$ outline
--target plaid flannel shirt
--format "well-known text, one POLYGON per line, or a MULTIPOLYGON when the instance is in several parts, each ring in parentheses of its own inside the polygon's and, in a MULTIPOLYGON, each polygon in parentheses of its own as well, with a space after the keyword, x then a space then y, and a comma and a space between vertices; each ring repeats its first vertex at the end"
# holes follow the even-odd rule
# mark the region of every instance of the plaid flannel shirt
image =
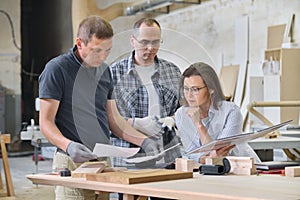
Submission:
MULTIPOLYGON (((135 68, 133 59, 134 55, 134 50, 130 56, 112 64, 110 68, 114 84, 113 98, 115 98, 120 114, 125 118, 142 118, 148 116, 148 94, 146 88, 142 83, 135 68)), ((160 117, 173 116, 179 106, 180 95, 179 84, 181 74, 180 69, 172 63, 162 59, 155 57, 155 71, 151 78, 154 87, 159 96, 160 108, 160 117)), ((168 131, 166 127, 163 137, 164 150, 165 149, 178 143, 179 139, 176 135, 175 131, 168 131)), ((172 162, 176 158, 181 156, 180 148, 174 148, 166 153, 165 158, 166 163, 172 162)), ((124 147, 134 147, 136 146, 112 135, 111 137, 111 141, 113 145, 124 147)), ((129 166, 120 158, 114 158, 114 166, 129 166)))

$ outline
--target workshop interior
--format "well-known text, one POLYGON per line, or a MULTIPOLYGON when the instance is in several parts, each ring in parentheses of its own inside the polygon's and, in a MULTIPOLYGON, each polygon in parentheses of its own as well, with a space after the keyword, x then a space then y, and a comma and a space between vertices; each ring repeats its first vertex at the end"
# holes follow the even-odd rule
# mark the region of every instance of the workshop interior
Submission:
MULTIPOLYGON (((249 180, 249 187, 256 184, 251 176, 267 176, 266 181, 272 182, 274 175, 278 178, 288 177, 293 186, 285 188, 278 187, 278 196, 266 196, 266 199, 282 199, 284 191, 289 192, 300 184, 300 89, 300 0, 283 1, 277 0, 106 0, 0 0, 0 128, 2 164, 0 168, 1 172, 0 197, 10 196, 16 199, 40 199, 39 196, 49 192, 46 199, 54 199, 54 185, 72 186, 73 183, 80 187, 80 179, 96 184, 87 189, 100 188, 98 192, 111 193, 110 199, 118 199, 117 194, 124 193, 124 198, 133 199, 133 195, 140 195, 141 199, 151 198, 157 190, 159 198, 184 199, 200 198, 204 191, 182 188, 177 194, 175 187, 181 188, 180 181, 187 181, 191 179, 199 179, 199 184, 206 184, 202 177, 209 183, 215 178, 221 178, 227 188, 225 177, 234 176, 238 181, 249 180), (88 163, 77 170, 73 177, 69 171, 64 171, 54 179, 48 177, 56 149, 43 134, 39 126, 39 117, 40 105, 38 80, 47 62, 53 58, 68 51, 74 46, 78 27, 81 20, 90 15, 97 15, 108 21, 112 26, 114 33, 112 49, 105 62, 109 65, 130 55, 132 48, 129 40, 134 22, 144 17, 154 18, 160 23, 163 41, 157 55, 176 64, 182 72, 195 62, 204 62, 214 67, 217 74, 227 101, 235 103, 240 109, 243 119, 243 133, 256 134, 265 129, 275 126, 275 130, 255 137, 245 139, 261 160, 269 164, 268 168, 264 165, 255 167, 252 158, 227 157, 206 160, 204 165, 195 168, 192 161, 181 158, 176 159, 174 172, 154 171, 152 175, 147 176, 148 172, 134 176, 124 175, 122 171, 106 172, 117 174, 110 177, 104 176, 106 165, 92 166, 88 163), (174 191, 170 192, 165 185, 153 186, 153 191, 147 185, 139 190, 139 183, 159 183, 165 180, 174 182, 174 191), (63 182, 62 176, 71 176, 75 181, 63 182), (120 189, 117 184, 130 185, 134 188, 120 189), (114 183, 111 190, 104 182, 114 183), (26 167, 25 174, 20 173, 26 167)), ((212 198, 236 198, 262 198, 254 195, 249 188, 248 192, 235 194, 221 193, 212 194, 212 198)), ((295 189, 286 199, 300 198, 299 189, 295 189)))

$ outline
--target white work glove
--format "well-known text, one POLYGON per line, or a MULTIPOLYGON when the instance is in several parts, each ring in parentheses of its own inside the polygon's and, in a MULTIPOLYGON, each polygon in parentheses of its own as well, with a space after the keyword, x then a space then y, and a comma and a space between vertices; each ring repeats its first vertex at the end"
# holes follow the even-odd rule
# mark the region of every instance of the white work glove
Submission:
POLYGON ((161 135, 163 133, 163 129, 162 124, 158 122, 158 118, 155 116, 146 116, 148 117, 140 118, 135 118, 133 123, 133 127, 138 130, 145 134, 147 137, 158 139, 161 135))
POLYGON ((90 151, 87 147, 82 144, 72 141, 72 143, 71 141, 67 147, 66 151, 71 158, 75 163, 82 163, 93 159, 97 159, 97 156, 90 151))
POLYGON ((168 127, 169 130, 173 130, 172 129, 175 125, 175 121, 173 117, 164 117, 166 118, 162 118, 157 121, 161 123, 162 123, 162 127, 165 128, 163 127, 168 127))

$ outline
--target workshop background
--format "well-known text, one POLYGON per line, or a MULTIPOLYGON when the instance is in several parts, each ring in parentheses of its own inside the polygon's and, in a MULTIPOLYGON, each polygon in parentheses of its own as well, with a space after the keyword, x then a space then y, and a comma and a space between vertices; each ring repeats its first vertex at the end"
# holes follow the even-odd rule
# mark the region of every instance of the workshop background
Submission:
MULTIPOLYGON (((0 7, 0 107, 0 130, 13 136, 19 133, 23 122, 29 123, 32 118, 38 121, 38 113, 35 109, 35 99, 38 95, 38 77, 48 60, 66 51, 73 46, 73 26, 77 27, 80 20, 90 14, 99 14, 110 21, 114 29, 116 35, 112 52, 108 60, 109 63, 127 54, 131 49, 128 38, 133 22, 144 16, 152 16, 157 18, 164 30, 163 35, 164 43, 159 54, 179 65, 182 70, 192 62, 202 60, 214 65, 218 74, 222 66, 239 64, 243 67, 248 62, 248 75, 262 75, 262 64, 264 60, 264 52, 267 48, 267 27, 289 23, 294 13, 293 42, 300 43, 300 0, 283 1, 279 0, 245 0, 177 1, 187 3, 167 3, 172 1, 148 1, 146 2, 162 3, 146 12, 137 12, 144 11, 141 6, 147 1, 131 0, 89 0, 85 1, 73 0, 42 0, 0 0, 0 7), (240 46, 246 47, 248 54, 246 59, 241 60, 240 46), (239 30, 243 33, 246 25, 249 32, 245 39, 237 34, 239 30)), ((296 90, 296 86, 288 90, 296 90)))
MULTIPOLYGON (((108 64, 129 54, 131 50, 129 39, 133 23, 138 19, 146 16, 155 17, 161 24, 163 31, 163 42, 159 52, 159 56, 176 63, 182 71, 192 63, 200 61, 206 62, 214 66, 219 75, 225 66, 239 66, 233 100, 241 109, 245 119, 247 128, 256 123, 258 128, 264 124, 252 115, 247 116, 247 105, 254 101, 265 101, 300 100, 299 84, 300 64, 300 0, 177 0, 6 0, 0 0, 0 132, 11 134, 11 143, 8 147, 8 153, 14 185, 17 197, 21 195, 24 199, 39 199, 42 192, 45 196, 49 191, 49 199, 53 199, 53 187, 38 187, 41 191, 37 193, 31 182, 24 177, 36 170, 31 157, 33 148, 30 141, 20 141, 20 132, 33 122, 38 126, 38 112, 36 108, 36 99, 38 95, 38 77, 47 62, 52 58, 69 50, 74 44, 74 38, 79 22, 89 15, 99 15, 111 22, 115 32, 112 51, 107 60, 108 64), (280 67, 280 72, 271 72, 264 68, 272 59, 286 63, 280 67), (281 58, 277 56, 284 52, 281 45, 293 52, 286 52, 285 56, 281 58), (27 156, 15 159, 23 153, 27 156), (29 157, 28 151, 32 152, 29 157)), ((285 108, 285 113, 281 112, 284 108, 262 109, 258 109, 274 123, 278 123, 288 117, 293 117, 293 124, 299 125, 299 107, 297 108, 285 108)), ((47 160, 39 164, 39 170, 43 172, 51 170, 51 160, 47 160)))

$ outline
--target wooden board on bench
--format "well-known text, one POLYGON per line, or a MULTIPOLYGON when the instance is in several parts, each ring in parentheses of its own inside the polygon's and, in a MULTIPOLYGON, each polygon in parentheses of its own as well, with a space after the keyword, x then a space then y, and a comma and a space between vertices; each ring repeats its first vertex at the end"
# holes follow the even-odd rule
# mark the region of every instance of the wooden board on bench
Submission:
POLYGON ((174 170, 162 169, 145 169, 143 170, 136 170, 120 171, 116 172, 96 173, 92 173, 86 174, 86 179, 92 181, 97 181, 114 183, 127 184, 143 183, 150 182, 163 181, 179 179, 193 178, 193 172, 183 172, 174 170))

